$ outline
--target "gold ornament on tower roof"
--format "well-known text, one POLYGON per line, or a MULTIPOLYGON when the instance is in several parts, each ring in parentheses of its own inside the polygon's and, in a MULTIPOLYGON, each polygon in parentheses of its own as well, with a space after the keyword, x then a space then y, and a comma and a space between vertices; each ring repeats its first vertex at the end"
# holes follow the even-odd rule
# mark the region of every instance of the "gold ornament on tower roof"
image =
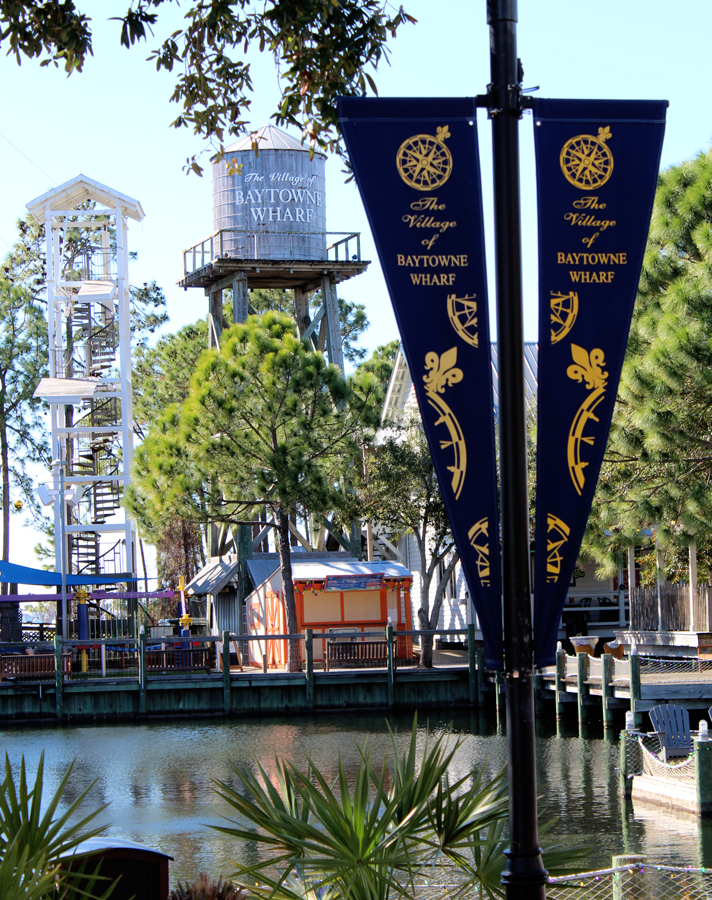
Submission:
POLYGON ((573 137, 564 144, 560 156, 560 163, 563 174, 569 183, 582 190, 593 190, 601 187, 610 179, 614 165, 613 155, 605 142, 612 137, 609 125, 598 129, 598 136, 584 134, 573 137))
POLYGON ((447 125, 437 128, 436 135, 419 134, 409 138, 402 143, 397 151, 396 162, 400 177, 408 186, 421 191, 429 191, 444 185, 452 172, 452 155, 444 142, 451 136, 447 125))

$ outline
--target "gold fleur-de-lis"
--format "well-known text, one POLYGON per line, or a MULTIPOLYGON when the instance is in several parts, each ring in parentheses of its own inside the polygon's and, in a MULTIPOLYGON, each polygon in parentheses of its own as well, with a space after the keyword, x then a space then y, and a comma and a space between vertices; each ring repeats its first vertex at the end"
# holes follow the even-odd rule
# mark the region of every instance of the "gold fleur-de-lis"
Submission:
POLYGON ((434 352, 427 353, 425 359, 425 367, 428 372, 423 378, 427 391, 442 394, 446 388, 463 380, 463 371, 456 367, 457 357, 457 347, 453 347, 439 356, 434 352))
POLYGON ((436 133, 436 139, 441 142, 447 140, 451 135, 449 131, 449 126, 445 125, 437 128, 436 133))
POLYGON ((567 368, 567 377, 579 382, 585 381, 587 389, 601 388, 605 389, 607 385, 608 373, 603 371, 602 367, 606 364, 604 353, 600 348, 593 349, 590 354, 582 347, 572 344, 571 352, 574 363, 567 368))
POLYGON ((609 126, 599 127, 598 132, 598 139, 604 142, 611 138, 612 134, 611 130, 609 126))

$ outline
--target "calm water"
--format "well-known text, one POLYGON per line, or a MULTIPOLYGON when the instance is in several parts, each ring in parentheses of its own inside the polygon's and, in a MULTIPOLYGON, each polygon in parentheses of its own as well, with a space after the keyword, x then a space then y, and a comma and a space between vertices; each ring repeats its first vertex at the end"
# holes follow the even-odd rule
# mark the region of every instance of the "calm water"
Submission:
MULTIPOLYGON (((252 766, 257 757, 268 772, 275 754, 302 763, 309 754, 322 771, 334 774, 340 753, 348 770, 354 771, 358 762, 357 745, 371 739, 375 761, 391 748, 384 718, 374 715, 366 717, 286 718, 245 721, 75 727, 58 729, 15 729, 2 732, 2 744, 14 765, 24 753, 29 769, 34 772, 41 750, 45 749, 47 791, 55 786, 74 757, 76 762, 69 794, 70 800, 96 779, 93 800, 110 805, 102 817, 112 835, 136 840, 172 855, 171 881, 190 879, 200 871, 224 874, 231 872, 231 860, 249 861, 254 850, 207 828, 231 812, 211 791, 213 779, 230 780, 229 759, 252 766)), ((618 739, 606 739, 595 725, 584 738, 576 730, 539 724, 538 751, 540 806, 544 818, 558 817, 554 835, 587 846, 589 866, 608 866, 614 853, 643 852, 657 863, 712 866, 712 823, 700 825, 696 817, 641 805, 621 805, 617 783, 618 739)), ((475 714, 440 720, 430 719, 431 728, 439 732, 450 722, 462 743, 453 763, 453 775, 461 775, 482 764, 493 773, 506 761, 505 738, 491 718, 475 714)), ((407 735, 412 719, 395 716, 390 722, 407 735)))

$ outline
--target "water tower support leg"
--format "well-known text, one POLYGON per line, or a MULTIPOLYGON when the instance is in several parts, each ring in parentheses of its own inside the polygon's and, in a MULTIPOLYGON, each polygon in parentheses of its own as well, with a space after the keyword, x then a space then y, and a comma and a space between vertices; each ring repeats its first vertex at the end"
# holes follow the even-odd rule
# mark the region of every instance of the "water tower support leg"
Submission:
POLYGON ((222 330, 222 288, 218 289, 211 289, 209 297, 209 314, 208 345, 209 348, 215 347, 219 341, 222 330))
POLYGON ((309 294, 305 292, 299 287, 294 287, 296 317, 300 336, 303 336, 310 323, 309 308, 309 294))
POLYGON ((232 285, 233 297, 233 323, 243 323, 247 320, 248 314, 248 305, 249 297, 246 273, 243 271, 237 273, 232 285))
POLYGON ((330 362, 338 366, 343 373, 344 367, 343 351, 341 341, 340 324, 336 286, 330 275, 323 275, 322 280, 322 290, 326 312, 326 330, 327 350, 330 362))

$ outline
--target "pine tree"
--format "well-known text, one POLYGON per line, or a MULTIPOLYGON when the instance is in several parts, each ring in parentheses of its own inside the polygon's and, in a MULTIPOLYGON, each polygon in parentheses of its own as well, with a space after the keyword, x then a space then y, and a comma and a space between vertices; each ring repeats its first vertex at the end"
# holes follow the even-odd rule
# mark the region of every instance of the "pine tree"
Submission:
POLYGON ((19 510, 24 503, 37 513, 34 482, 27 470, 28 463, 49 463, 49 451, 42 414, 42 402, 32 397, 41 378, 47 374, 47 326, 43 307, 25 288, 15 286, 4 277, 0 277, 0 472, 2 480, 1 502, 2 506, 2 560, 9 560, 10 533, 11 492, 13 488, 20 493, 23 501, 17 500, 19 510))
POLYGON ((664 171, 660 176, 639 289, 611 433, 584 548, 610 573, 615 567, 615 553, 626 544, 634 543, 640 530, 655 527, 662 541, 683 549, 695 534, 702 545, 712 538, 712 150, 664 171))
MULTIPOLYGON (((143 525, 176 515, 194 521, 233 524, 249 521, 255 510, 266 507, 272 512, 279 551, 288 632, 297 633, 296 606, 292 580, 288 514, 295 508, 319 514, 346 507, 354 501, 337 486, 351 463, 359 458, 363 430, 378 423, 378 393, 374 377, 368 373, 345 379, 337 368, 326 363, 321 353, 311 351, 297 337, 294 322, 282 313, 270 312, 224 331, 220 350, 207 351, 201 356, 183 408, 172 407, 151 430, 135 455, 134 482, 126 501, 132 513, 143 525)), ((289 647, 289 671, 299 669, 299 644, 292 640, 289 647)))

